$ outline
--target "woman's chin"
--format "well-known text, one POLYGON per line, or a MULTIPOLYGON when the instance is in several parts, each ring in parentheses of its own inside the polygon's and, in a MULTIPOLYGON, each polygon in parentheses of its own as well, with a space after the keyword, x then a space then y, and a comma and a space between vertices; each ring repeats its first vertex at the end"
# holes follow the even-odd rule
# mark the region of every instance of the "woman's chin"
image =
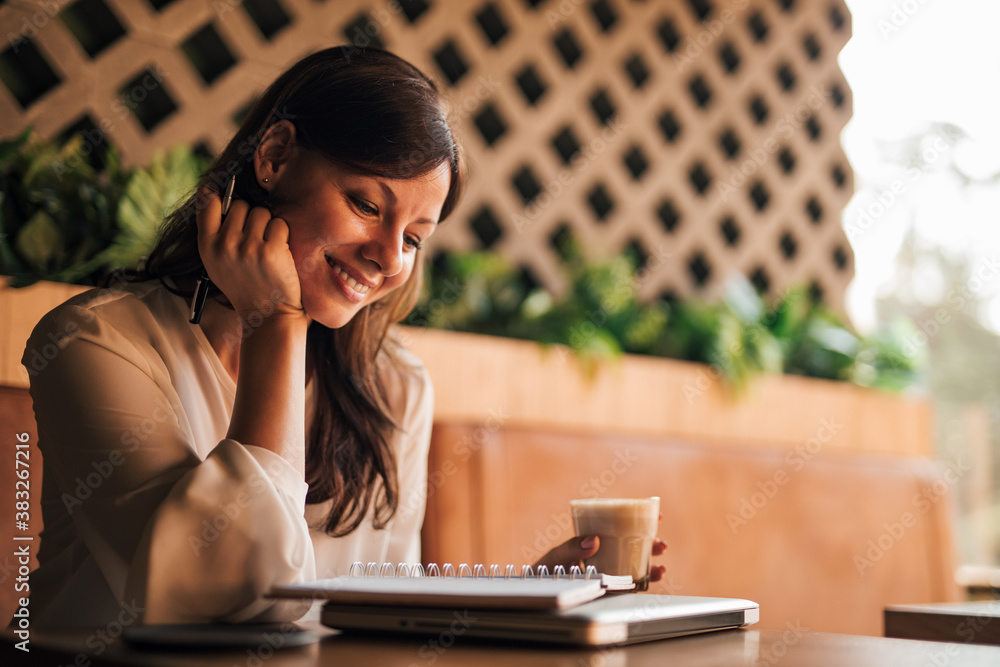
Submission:
POLYGON ((311 320, 322 325, 327 328, 332 329, 338 329, 348 324, 353 319, 354 313, 349 314, 343 313, 322 313, 315 316, 307 311, 311 320))
POLYGON ((350 322, 362 308, 365 304, 358 305, 348 304, 338 304, 330 303, 330 299, 325 302, 311 307, 307 300, 303 305, 307 315, 311 320, 331 329, 341 328, 350 322))

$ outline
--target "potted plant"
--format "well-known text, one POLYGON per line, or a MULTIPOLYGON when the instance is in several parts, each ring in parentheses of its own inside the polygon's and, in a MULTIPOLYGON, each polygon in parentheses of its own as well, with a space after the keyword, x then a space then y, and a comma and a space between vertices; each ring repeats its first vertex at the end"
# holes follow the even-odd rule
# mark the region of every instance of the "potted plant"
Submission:
POLYGON ((14 139, 0 142, 0 273, 10 277, 10 287, 23 287, 43 280, 94 286, 113 269, 137 265, 155 242, 157 231, 166 213, 196 185, 204 161, 184 146, 155 157, 147 168, 124 168, 115 149, 108 149, 103 159, 103 170, 95 169, 89 147, 78 133, 63 143, 43 140, 29 130, 14 139))

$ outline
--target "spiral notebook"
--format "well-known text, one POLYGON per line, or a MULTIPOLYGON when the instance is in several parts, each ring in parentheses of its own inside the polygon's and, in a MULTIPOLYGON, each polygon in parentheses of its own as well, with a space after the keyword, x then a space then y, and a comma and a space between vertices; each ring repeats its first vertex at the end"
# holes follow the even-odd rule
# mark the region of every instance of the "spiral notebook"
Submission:
POLYGON ((353 563, 349 575, 303 583, 275 586, 268 593, 268 597, 321 599, 341 604, 398 606, 432 608, 506 609, 524 610, 567 609, 600 597, 608 590, 628 590, 635 587, 630 576, 602 575, 592 566, 584 570, 575 565, 567 570, 559 565, 555 568, 523 566, 519 571, 512 564, 505 567, 461 564, 457 569, 452 564, 421 566, 353 563))

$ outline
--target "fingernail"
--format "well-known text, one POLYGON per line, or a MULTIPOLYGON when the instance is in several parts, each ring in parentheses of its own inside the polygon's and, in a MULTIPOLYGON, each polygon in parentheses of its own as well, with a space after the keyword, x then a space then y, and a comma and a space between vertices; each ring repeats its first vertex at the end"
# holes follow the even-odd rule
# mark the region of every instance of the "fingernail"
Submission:
POLYGON ((582 549, 587 550, 591 549, 594 545, 596 540, 596 536, 588 536, 583 539, 580 544, 582 549))

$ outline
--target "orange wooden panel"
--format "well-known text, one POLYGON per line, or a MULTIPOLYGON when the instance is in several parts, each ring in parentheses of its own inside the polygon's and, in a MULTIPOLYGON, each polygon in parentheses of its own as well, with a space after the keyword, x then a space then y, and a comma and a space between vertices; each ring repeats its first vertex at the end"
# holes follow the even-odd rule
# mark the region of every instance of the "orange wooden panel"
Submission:
MULTIPOLYGON (((448 522, 455 509, 430 506, 427 521, 437 538, 436 558, 518 564, 532 561, 574 534, 567 501, 573 497, 660 496, 663 516, 661 535, 671 546, 663 561, 668 567, 668 580, 653 586, 658 592, 750 598, 762 603, 762 623, 776 628, 793 621, 813 630, 882 635, 882 610, 886 604, 957 600, 950 501, 956 473, 920 458, 869 455, 819 448, 814 451, 782 447, 711 446, 684 440, 508 427, 486 434, 485 444, 468 459, 467 467, 489 469, 489 482, 469 486, 468 506, 481 509, 480 521, 491 527, 480 546, 470 545, 462 531, 466 523, 448 522)), ((453 434, 463 426, 438 424, 434 430, 453 434)))

